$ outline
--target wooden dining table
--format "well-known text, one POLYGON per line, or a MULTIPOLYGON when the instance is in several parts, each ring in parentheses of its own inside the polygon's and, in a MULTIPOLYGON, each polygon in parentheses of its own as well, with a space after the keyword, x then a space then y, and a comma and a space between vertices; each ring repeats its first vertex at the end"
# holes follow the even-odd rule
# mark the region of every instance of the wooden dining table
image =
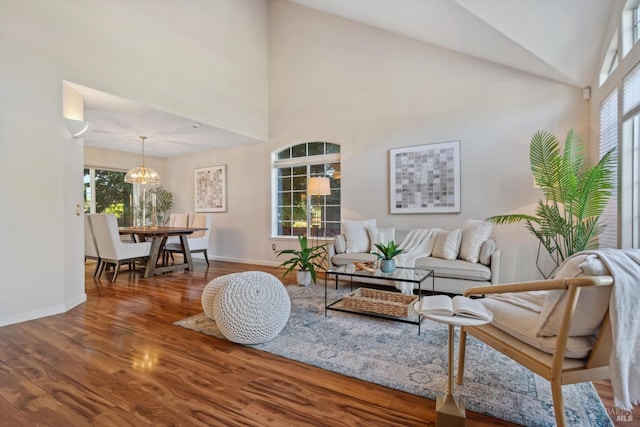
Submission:
POLYGON ((205 230, 208 228, 188 227, 178 227, 150 226, 148 227, 119 227, 119 233, 122 235, 131 235, 135 241, 151 241, 151 247, 144 275, 145 279, 151 277, 155 274, 159 274, 172 271, 185 270, 193 270, 193 264, 187 236, 197 231, 205 230), (169 236, 179 236, 183 251, 183 258, 184 262, 180 264, 164 265, 158 266, 158 261, 161 255, 161 249, 169 236))

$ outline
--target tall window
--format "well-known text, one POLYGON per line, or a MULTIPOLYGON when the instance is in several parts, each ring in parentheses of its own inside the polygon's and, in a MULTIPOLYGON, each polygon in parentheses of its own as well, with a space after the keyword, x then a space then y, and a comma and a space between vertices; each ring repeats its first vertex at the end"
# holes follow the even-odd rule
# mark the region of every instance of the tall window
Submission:
POLYGON ((272 155, 273 179, 273 226, 272 235, 277 236, 299 236, 303 235, 332 237, 340 233, 340 203, 341 197, 340 184, 341 180, 340 171, 340 145, 326 142, 307 142, 288 147, 272 155), (330 178, 331 195, 326 196, 307 196, 307 187, 308 179, 317 176, 330 178))
POLYGON ((620 221, 623 232, 620 241, 621 247, 631 247, 640 248, 640 218, 639 214, 640 208, 640 168, 639 164, 640 146, 640 64, 636 64, 634 68, 624 77, 622 89, 623 97, 622 106, 623 134, 621 139, 620 180, 619 190, 622 196, 620 200, 620 221))
POLYGON ((118 225, 122 226, 131 224, 131 205, 133 185, 123 182, 126 172, 96 169, 91 168, 89 169, 84 169, 84 213, 110 213, 115 214, 118 220, 118 225))

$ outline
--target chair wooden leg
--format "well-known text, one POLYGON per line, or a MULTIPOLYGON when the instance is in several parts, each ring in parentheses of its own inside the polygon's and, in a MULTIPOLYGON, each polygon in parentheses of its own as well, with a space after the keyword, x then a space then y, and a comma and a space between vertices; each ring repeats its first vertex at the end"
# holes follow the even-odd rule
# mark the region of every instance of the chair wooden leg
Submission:
POLYGON ((113 277, 112 279, 112 283, 115 282, 119 271, 120 265, 120 261, 118 261, 115 266, 114 271, 113 277))
POLYGON ((551 384, 552 398, 554 407, 554 411, 556 419, 556 425, 559 427, 566 427, 567 423, 564 408, 562 390, 562 386, 559 380, 551 380, 551 384))
POLYGON ((107 264, 104 260, 100 266, 99 266, 97 274, 97 277, 100 278, 104 272, 105 268, 107 264))
POLYGON ((463 385, 464 373, 464 366, 466 347, 466 331, 462 327, 460 331, 459 345, 459 349, 458 362, 456 383, 459 385, 463 385))
POLYGON ((210 264, 209 263, 207 251, 206 249, 203 251, 206 262, 209 267, 210 264))
POLYGON ((96 278, 102 263, 102 261, 99 257, 96 262, 96 268, 94 272, 93 277, 96 278))

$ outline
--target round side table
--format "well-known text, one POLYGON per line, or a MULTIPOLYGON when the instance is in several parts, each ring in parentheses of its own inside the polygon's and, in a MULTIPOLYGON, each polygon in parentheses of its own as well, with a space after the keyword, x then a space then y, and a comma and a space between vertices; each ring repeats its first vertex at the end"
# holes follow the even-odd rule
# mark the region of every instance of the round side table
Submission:
MULTIPOLYGON (((453 366, 454 362, 453 358, 454 348, 454 330, 455 326, 477 326, 491 322, 486 320, 468 317, 458 316, 449 316, 420 313, 424 317, 431 320, 448 325, 448 380, 447 391, 444 396, 438 396, 436 402, 436 427, 464 427, 466 418, 464 406, 464 402, 461 397, 454 395, 452 391, 453 385, 453 366)), ((420 300, 414 304, 415 311, 419 313, 420 305, 420 300)))

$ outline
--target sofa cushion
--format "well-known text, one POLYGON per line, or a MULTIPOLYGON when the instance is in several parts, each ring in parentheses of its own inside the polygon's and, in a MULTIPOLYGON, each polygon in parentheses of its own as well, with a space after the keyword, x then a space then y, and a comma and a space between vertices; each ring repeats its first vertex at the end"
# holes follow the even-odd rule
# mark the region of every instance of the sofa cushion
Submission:
POLYGON ((448 260, 454 260, 457 258, 460 246, 462 236, 460 228, 451 231, 443 230, 439 230, 435 242, 431 256, 448 260))
POLYGON ((485 265, 490 265, 491 261, 491 258, 494 253, 496 249, 496 242, 492 239, 488 239, 482 244, 479 257, 479 262, 485 265))
POLYGON ((335 252, 338 253, 342 253, 346 252, 346 240, 344 234, 340 234, 335 236, 334 240, 334 244, 335 252))
POLYGON ((479 281, 487 281, 491 279, 491 271, 489 267, 479 263, 472 263, 459 259, 449 260, 433 257, 418 258, 415 263, 415 268, 422 268, 433 269, 435 277, 443 277, 479 281))
POLYGON ((375 262, 377 259, 376 255, 367 252, 355 253, 346 253, 335 254, 331 260, 331 262, 335 265, 339 266, 351 264, 355 262, 375 262))
MULTIPOLYGON (((538 327, 540 314, 534 311, 500 300, 488 297, 480 300, 494 315, 493 320, 491 324, 510 335, 546 353, 553 354, 555 350, 556 337, 539 337, 536 335, 538 327)), ((594 336, 586 336, 582 337, 569 337, 565 356, 569 358, 583 358, 587 357, 595 341, 594 336)))
MULTIPOLYGON (((593 287, 581 289, 569 333, 570 336, 589 336, 597 332, 609 306, 609 300, 611 289, 610 285, 605 287, 593 287)), ((567 291, 563 290, 548 291, 542 310, 537 335, 540 337, 553 336, 557 335, 562 319, 567 291)), ((572 278, 576 277, 609 274, 609 272, 596 255, 578 254, 566 260, 559 268, 553 278, 572 278)))
POLYGON ((368 232, 368 227, 376 225, 376 218, 363 221, 347 221, 349 220, 342 221, 342 225, 346 241, 346 252, 350 253, 369 252, 371 248, 368 232))
POLYGON ((376 249, 375 245, 381 243, 385 245, 391 241, 395 241, 395 228, 382 228, 375 225, 370 225, 367 229, 371 247, 370 246, 371 251, 377 250, 376 249))
POLYGON ((482 245, 489 238, 492 228, 491 224, 485 221, 468 219, 463 225, 461 232, 462 234, 460 247, 458 257, 464 260, 474 263, 478 262, 482 245))

